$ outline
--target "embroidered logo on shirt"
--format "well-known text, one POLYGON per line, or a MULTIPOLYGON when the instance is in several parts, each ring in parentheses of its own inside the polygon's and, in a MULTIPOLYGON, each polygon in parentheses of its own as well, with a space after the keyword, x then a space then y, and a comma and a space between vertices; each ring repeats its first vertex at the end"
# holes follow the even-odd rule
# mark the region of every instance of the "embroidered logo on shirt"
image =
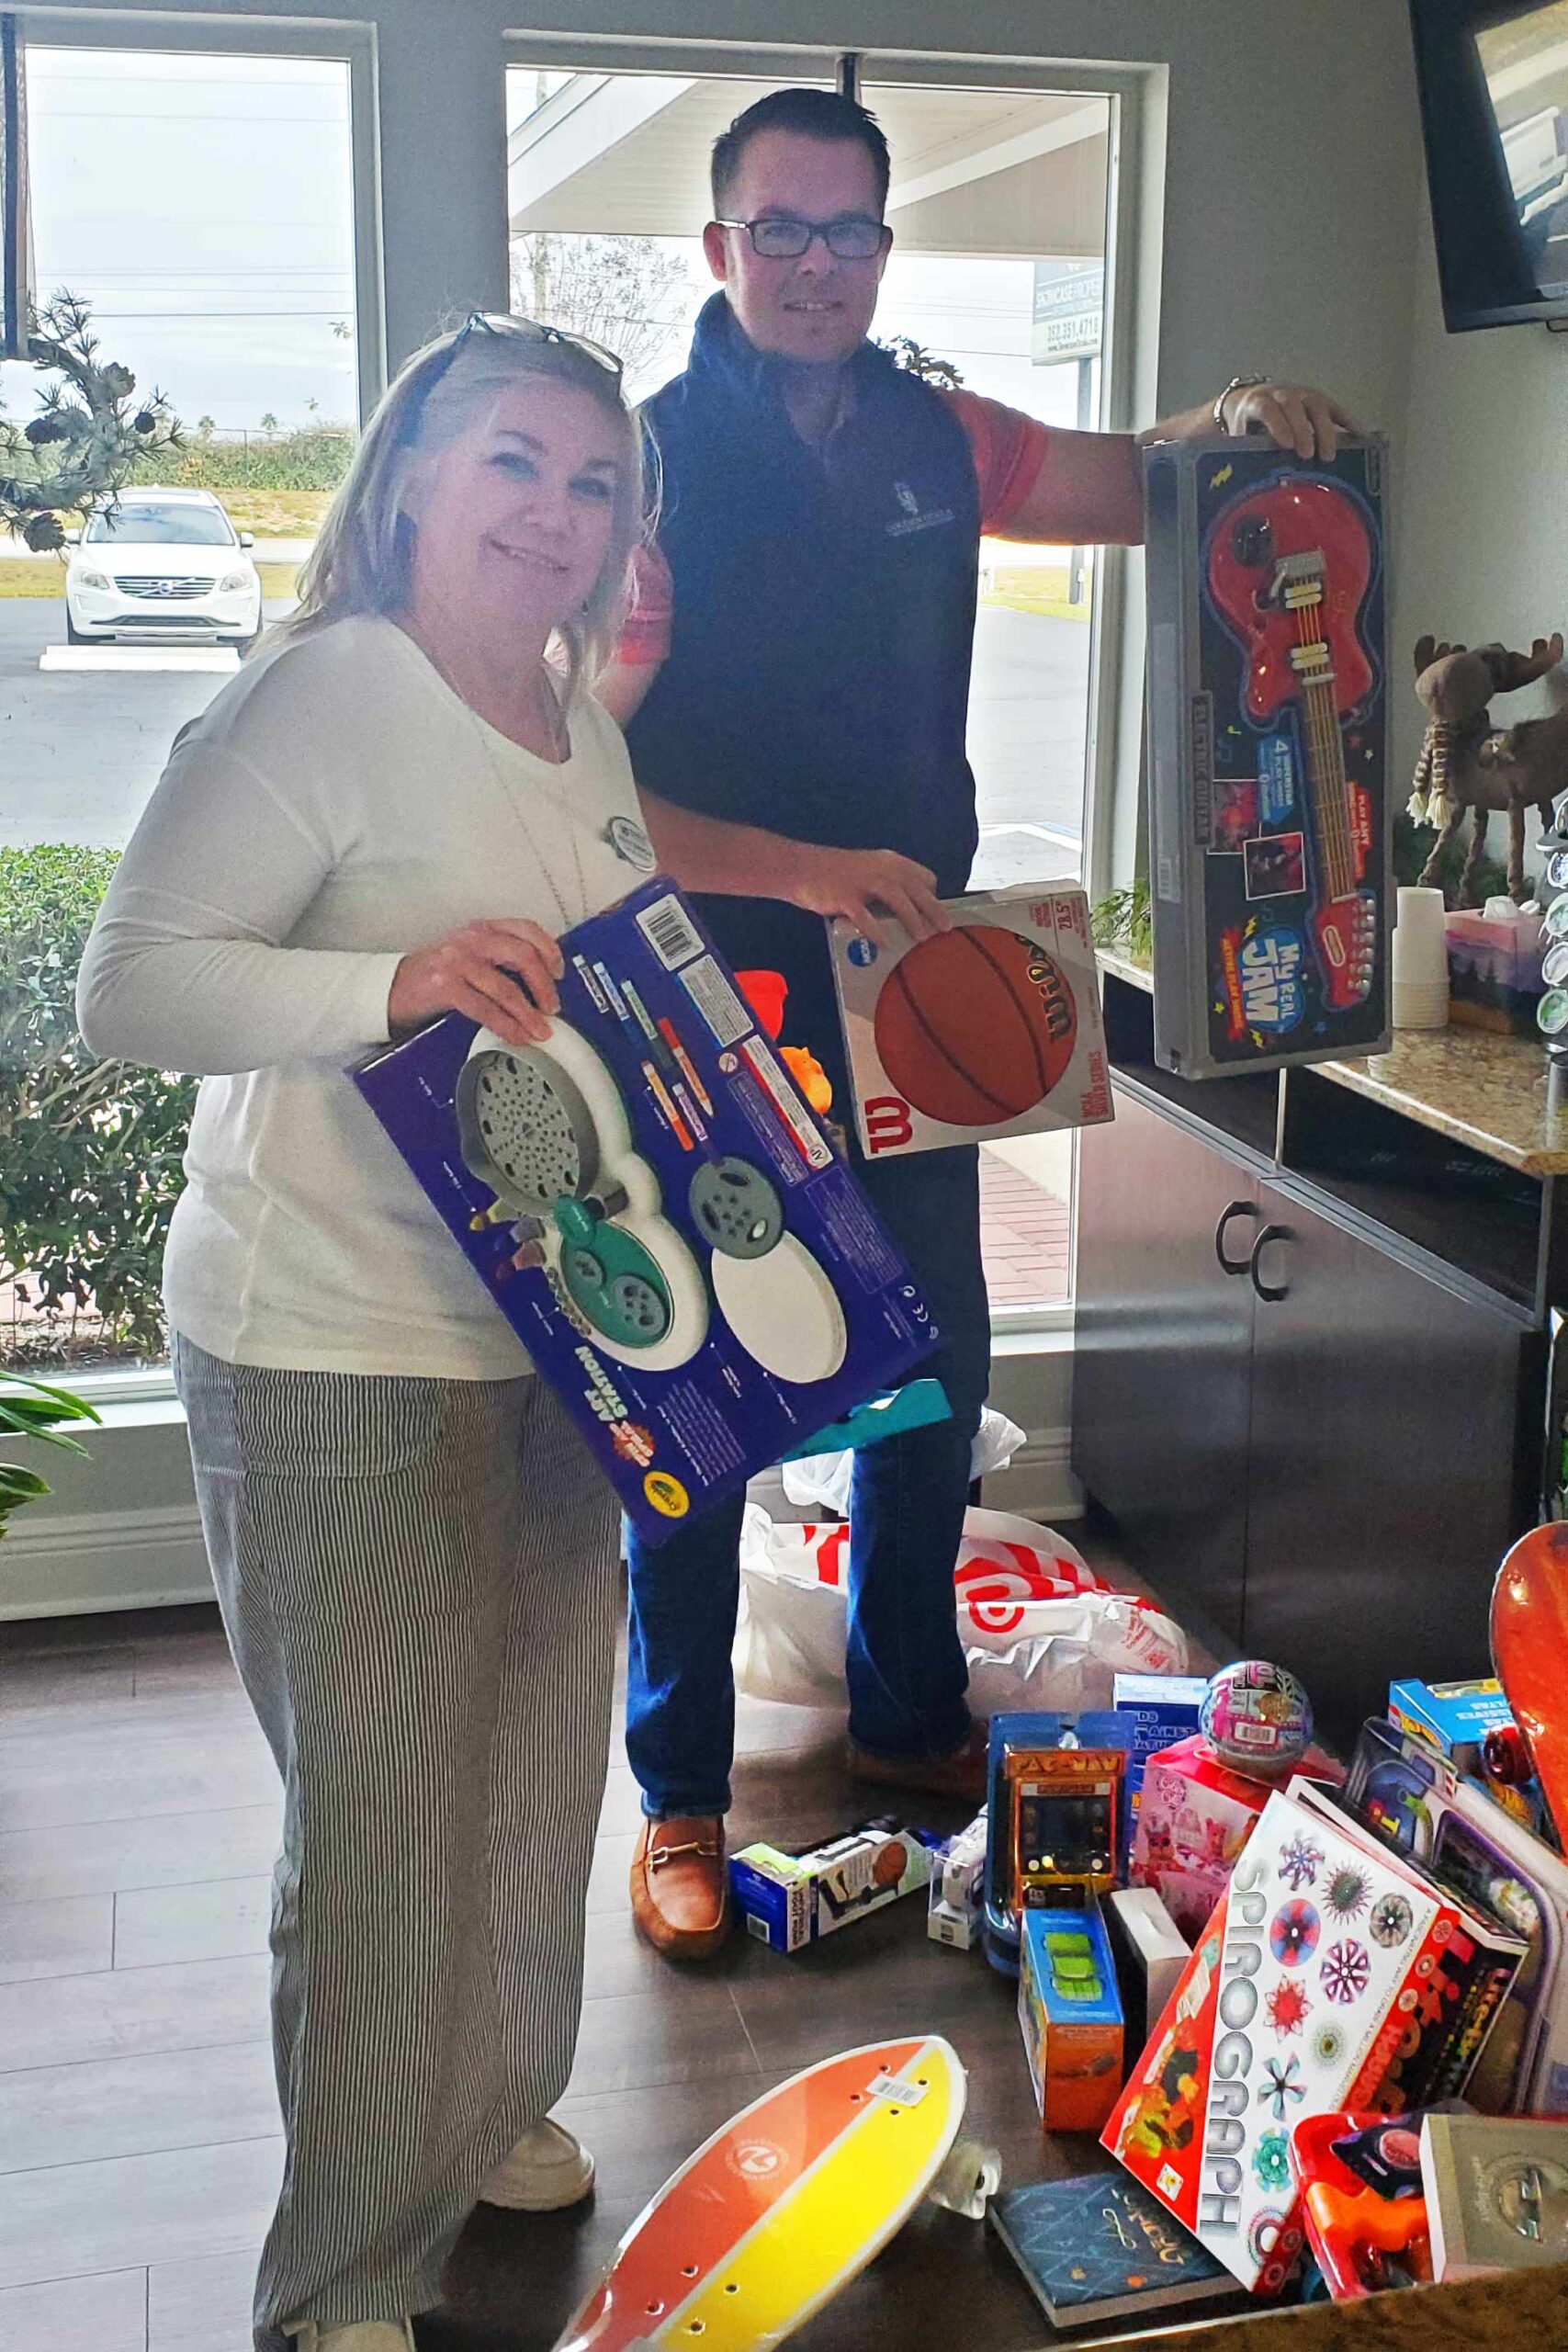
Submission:
POLYGON ((907 482, 898 481, 894 484, 894 493, 903 514, 886 526, 887 535, 901 537, 953 523, 954 517, 952 508, 944 507, 922 511, 917 494, 907 482))

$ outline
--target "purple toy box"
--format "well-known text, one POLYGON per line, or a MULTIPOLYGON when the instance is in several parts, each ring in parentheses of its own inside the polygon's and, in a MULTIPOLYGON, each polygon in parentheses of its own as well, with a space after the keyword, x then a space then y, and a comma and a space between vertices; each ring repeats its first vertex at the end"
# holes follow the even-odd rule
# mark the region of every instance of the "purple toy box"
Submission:
POLYGON ((570 1408, 634 1524, 656 1541, 872 1396, 901 1381, 936 1341, 936 1328, 897 1250, 789 1077, 691 910, 667 881, 657 878, 564 936, 560 1014, 546 1045, 517 1050, 456 1014, 378 1054, 354 1073, 356 1084, 535 1363, 570 1408))

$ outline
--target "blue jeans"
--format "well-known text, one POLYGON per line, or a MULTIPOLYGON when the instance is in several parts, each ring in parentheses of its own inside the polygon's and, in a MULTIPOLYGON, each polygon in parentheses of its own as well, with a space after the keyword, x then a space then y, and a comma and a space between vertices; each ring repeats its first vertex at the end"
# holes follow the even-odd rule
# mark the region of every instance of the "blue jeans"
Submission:
MULTIPOLYGON (((857 1175, 922 1286, 942 1332, 942 1345, 919 1370, 942 1379, 953 1411, 952 1419, 884 1441, 857 1453, 852 1489, 847 1665, 851 1736, 863 1747, 896 1757, 948 1754, 967 1735, 966 1669, 956 1628, 953 1577, 969 1486, 972 1444, 988 1382, 990 1331, 979 1238, 977 1153, 970 1148, 855 1167, 857 1175)), ((662 1543, 650 1546, 628 1530, 629 1607, 626 1751, 650 1818, 723 1815, 729 1807, 735 1715, 731 1660, 739 1599, 739 1545, 743 1498, 711 1510, 662 1543)))

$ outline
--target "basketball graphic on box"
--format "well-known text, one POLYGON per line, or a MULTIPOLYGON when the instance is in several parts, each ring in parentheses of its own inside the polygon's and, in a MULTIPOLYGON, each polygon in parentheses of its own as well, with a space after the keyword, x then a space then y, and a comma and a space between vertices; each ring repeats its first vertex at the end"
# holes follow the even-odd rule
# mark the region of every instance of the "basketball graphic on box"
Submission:
POLYGON ((952 929, 915 942, 892 922, 874 938, 841 920, 832 926, 833 965, 844 1026, 860 1141, 873 1159, 1099 1123, 1113 1115, 1086 893, 1050 887, 971 894, 947 902, 952 929))

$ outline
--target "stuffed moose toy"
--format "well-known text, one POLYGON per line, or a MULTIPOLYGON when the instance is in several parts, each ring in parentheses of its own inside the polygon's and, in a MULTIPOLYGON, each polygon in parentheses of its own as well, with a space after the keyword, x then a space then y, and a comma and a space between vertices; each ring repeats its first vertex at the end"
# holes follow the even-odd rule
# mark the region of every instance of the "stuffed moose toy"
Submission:
POLYGON ((1518 904, 1529 895, 1524 871, 1525 812, 1534 807, 1545 827, 1552 823, 1553 802, 1568 789, 1568 708, 1495 732, 1488 707, 1492 695, 1513 691, 1543 676, 1562 662, 1565 644, 1560 631, 1548 639, 1536 639, 1529 654, 1508 650, 1497 642, 1472 649, 1423 636, 1415 647, 1416 692, 1429 717, 1408 809, 1416 821, 1438 824, 1439 836, 1420 875, 1421 885, 1429 887, 1468 810, 1474 813, 1473 835, 1460 881, 1459 904, 1480 904, 1480 876, 1490 815, 1506 811, 1509 820, 1508 889, 1518 904))

